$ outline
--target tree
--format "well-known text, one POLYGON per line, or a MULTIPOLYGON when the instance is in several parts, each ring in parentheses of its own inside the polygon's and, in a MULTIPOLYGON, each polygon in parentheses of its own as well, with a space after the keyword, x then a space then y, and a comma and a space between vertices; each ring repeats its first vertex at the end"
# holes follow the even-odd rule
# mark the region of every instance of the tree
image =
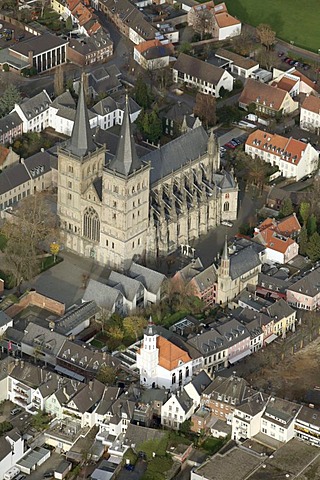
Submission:
POLYGON ((50 251, 54 258, 54 263, 56 262, 56 258, 60 250, 60 245, 56 242, 52 242, 50 245, 50 251))
POLYGON ((316 214, 310 214, 312 215, 308 218, 307 225, 307 231, 310 238, 317 230, 317 219, 315 215, 316 214))
POLYGON ((181 53, 190 54, 190 53, 192 49, 192 45, 190 43, 186 42, 182 42, 180 46, 178 48, 178 52, 181 53))
POLYGON ((19 286, 23 280, 29 280, 39 271, 39 261, 38 254, 41 249, 48 248, 52 238, 56 238, 58 234, 56 227, 57 223, 56 215, 53 214, 47 201, 43 194, 36 194, 22 200, 11 221, 7 221, 4 226, 2 231, 7 239, 7 243, 4 252, 3 270, 13 276, 15 283, 19 286))
POLYGON ((153 98, 150 87, 148 86, 141 75, 139 75, 137 79, 133 94, 135 100, 142 108, 146 110, 146 109, 150 108, 151 104, 152 104, 153 98))
POLYGON ((144 317, 138 316, 132 316, 124 318, 123 323, 123 327, 125 335, 129 337, 134 338, 138 341, 138 339, 142 336, 143 330, 147 325, 147 321, 144 317))
POLYGON ((303 225, 306 226, 307 224, 308 219, 310 211, 310 203, 306 202, 301 202, 299 210, 299 212, 303 222, 303 225))
POLYGON ((302 255, 306 255, 307 248, 308 242, 308 235, 306 226, 303 226, 301 229, 299 236, 299 253, 302 255))
POLYGON ((263 46, 261 46, 256 56, 256 60, 258 61, 261 66, 269 70, 273 67, 274 67, 278 66, 280 62, 278 57, 276 53, 272 50, 269 50, 263 46))
POLYGON ((64 92, 64 75, 63 70, 61 65, 56 68, 54 76, 54 93, 56 97, 60 95, 64 92))
POLYGON ((199 10, 194 10, 194 15, 192 20, 192 24, 193 30, 199 34, 202 41, 205 34, 209 34, 212 36, 214 28, 214 16, 212 11, 208 9, 203 9, 199 10))
POLYGON ((9 84, 0 98, 0 117, 2 117, 8 114, 14 107, 16 103, 20 103, 22 98, 20 92, 15 85, 11 84, 9 84))
POLYGON ((311 261, 314 262, 318 261, 320 258, 320 236, 316 231, 310 238, 307 247, 306 252, 311 261))
POLYGON ((276 40, 276 32, 271 29, 270 25, 266 24, 262 24, 258 25, 256 30, 260 43, 265 46, 269 51, 271 47, 275 42, 276 40))
POLYGON ((113 368, 106 365, 102 365, 96 377, 100 382, 106 385, 114 385, 116 378, 115 372, 113 368))
POLYGON ((73 25, 71 16, 69 16, 66 20, 66 28, 69 32, 70 31, 73 29, 73 25))
POLYGON ((157 110, 156 112, 155 108, 149 116, 149 132, 148 139, 152 142, 157 142, 160 138, 162 134, 162 122, 158 115, 157 110))
POLYGON ((212 95, 208 95, 198 92, 196 96, 196 99, 193 111, 194 115, 199 117, 202 122, 207 126, 214 126, 216 123, 216 99, 212 95))
POLYGON ((290 197, 289 197, 285 199, 282 205, 280 210, 280 214, 284 217, 291 215, 294 211, 294 210, 291 199, 290 197))
POLYGON ((44 412, 39 410, 32 418, 32 426, 38 431, 42 431, 48 426, 50 419, 49 420, 49 415, 44 412))
POLYGON ((243 56, 249 56, 252 51, 255 48, 254 41, 249 31, 245 30, 243 30, 240 35, 237 36, 232 38, 232 42, 233 50, 237 53, 243 56))

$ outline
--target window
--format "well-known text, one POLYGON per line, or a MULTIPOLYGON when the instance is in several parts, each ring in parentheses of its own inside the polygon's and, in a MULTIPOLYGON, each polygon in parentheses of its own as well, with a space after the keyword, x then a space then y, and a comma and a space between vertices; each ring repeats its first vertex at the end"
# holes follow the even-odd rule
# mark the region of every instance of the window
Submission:
POLYGON ((68 167, 68 171, 69 173, 73 173, 73 166, 69 165, 68 167))
POLYGON ((116 208, 117 206, 117 202, 115 201, 113 201, 113 208, 116 208))
POLYGON ((89 239, 95 241, 99 242, 100 240, 100 222, 99 217, 96 211, 91 207, 85 209, 83 220, 83 235, 89 239))
POLYGON ((229 202, 225 202, 223 208, 223 209, 225 212, 229 211, 229 202))
POLYGON ((113 191, 114 193, 118 193, 119 189, 118 190, 118 186, 114 185, 113 187, 113 191))
POLYGON ((72 186, 72 182, 69 181, 68 184, 68 188, 70 188, 71 190, 72 186))
POLYGON ((72 200, 72 196, 69 192, 67 196, 68 198, 68 200, 72 200))

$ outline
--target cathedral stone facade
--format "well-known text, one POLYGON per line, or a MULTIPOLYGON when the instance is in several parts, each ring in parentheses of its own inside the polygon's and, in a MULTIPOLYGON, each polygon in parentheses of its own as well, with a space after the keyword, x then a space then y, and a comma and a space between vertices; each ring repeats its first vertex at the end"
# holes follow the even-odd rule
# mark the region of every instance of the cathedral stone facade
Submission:
POLYGON ((139 159, 131 129, 128 102, 125 111, 116 156, 110 156, 106 145, 98 145, 94 143, 90 129, 87 109, 85 105, 83 86, 81 86, 75 121, 71 138, 59 149, 58 164, 58 208, 63 242, 67 248, 81 255, 94 258, 99 262, 117 269, 125 269, 132 259, 144 262, 175 251, 181 245, 189 244, 225 220, 235 220, 237 215, 238 187, 233 175, 220 169, 219 148, 214 134, 208 136, 201 125, 139 159))

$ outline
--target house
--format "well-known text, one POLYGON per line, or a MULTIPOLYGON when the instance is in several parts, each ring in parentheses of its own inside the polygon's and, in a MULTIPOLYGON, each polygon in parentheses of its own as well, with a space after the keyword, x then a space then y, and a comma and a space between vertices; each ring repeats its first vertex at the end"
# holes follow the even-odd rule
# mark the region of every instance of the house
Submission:
MULTIPOLYGON (((21 434, 17 428, 14 428, 0 437, 0 480, 8 478, 5 474, 23 457, 25 448, 24 441, 21 434)), ((12 476, 9 478, 13 478, 12 476)))
POLYGON ((253 438, 260 433, 261 427, 261 419, 265 409, 268 400, 268 396, 261 392, 256 392, 242 404, 235 406, 232 418, 232 431, 231 438, 236 441, 253 438))
POLYGON ((313 133, 320 134, 320 97, 315 96, 311 95, 307 95, 303 101, 301 105, 300 114, 300 127, 304 130, 309 131, 313 133))
POLYGON ((168 67, 173 51, 173 45, 169 43, 163 43, 157 39, 145 41, 134 46, 133 58, 141 67, 148 71, 151 71, 159 69, 168 67))
POLYGON ((67 59, 66 51, 68 43, 68 39, 54 35, 50 33, 46 33, 40 36, 36 36, 17 42, 6 49, 7 53, 5 60, 2 63, 2 67, 4 63, 8 64, 11 70, 16 71, 20 71, 26 68, 30 68, 34 67, 39 74, 55 67, 66 63, 67 59))
POLYGON ((319 430, 320 432, 320 411, 316 409, 308 407, 303 405, 295 419, 294 426, 295 436, 310 443, 319 447, 320 445, 319 430))
POLYGON ((23 131, 23 123, 20 117, 16 112, 12 112, 5 116, 0 119, 0 144, 8 144, 13 143, 14 139, 22 135, 23 131))
POLYGON ((246 78, 250 78, 255 70, 259 69, 259 63, 254 60, 250 58, 244 57, 240 55, 222 48, 219 48, 215 53, 215 57, 219 58, 227 62, 226 68, 230 69, 230 72, 241 77, 246 78))
POLYGON ((266 309, 267 313, 270 317, 274 319, 274 329, 273 333, 279 336, 285 336, 286 332, 295 330, 296 318, 296 312, 284 299, 280 299, 266 309))
POLYGON ((280 442, 285 443, 292 439, 295 434, 294 427, 295 423, 295 419, 301 408, 301 406, 287 400, 271 397, 269 399, 261 418, 261 424, 260 431, 262 434, 280 442))
POLYGON ((190 121, 192 123, 190 126, 192 128, 200 125, 201 121, 193 116, 192 108, 184 102, 179 101, 166 111, 161 114, 163 121, 164 128, 164 132, 168 135, 173 136, 177 136, 181 134, 183 130, 182 127, 185 121, 187 126, 184 125, 184 131, 186 126, 189 127, 190 121))
POLYGON ((2 310, 0 310, 0 336, 2 337, 4 333, 8 327, 13 327, 13 319, 9 316, 2 310))
POLYGON ((85 384, 76 380, 67 378, 60 377, 60 380, 57 387, 45 401, 44 410, 54 417, 58 419, 64 419, 64 408, 70 400, 84 388, 85 388, 85 384))
MULTIPOLYGON (((111 449, 110 447, 119 436, 126 433, 134 414, 135 406, 135 402, 131 401, 124 394, 110 404, 109 405, 103 416, 103 420, 100 421, 99 426, 99 432, 97 433, 96 440, 100 442, 104 445, 109 445, 109 453, 111 449)), ((119 447, 119 442, 116 443, 119 447)), ((99 410, 99 406, 97 410, 99 410)))
POLYGON ((112 271, 109 276, 107 280, 107 284, 113 288, 120 291, 123 295, 124 302, 123 305, 123 312, 125 313, 133 311, 140 308, 144 308, 146 306, 146 302, 144 288, 143 284, 139 281, 117 272, 112 271))
POLYGON ((234 311, 233 310, 232 315, 238 320, 245 325, 250 334, 250 347, 251 353, 256 351, 265 346, 273 341, 278 337, 274 333, 274 319, 262 311, 262 305, 258 306, 258 310, 254 310, 246 306, 243 308, 239 306, 238 312, 234 311))
POLYGON ((317 310, 320 306, 320 268, 316 268, 316 269, 309 272, 305 276, 288 287, 287 292, 287 302, 292 306, 299 309, 307 310, 312 311, 317 310))
POLYGON ((286 200, 289 199, 293 202, 293 196, 292 192, 290 192, 276 186, 271 186, 268 193, 266 201, 266 206, 271 209, 278 211, 280 211, 286 200))
POLYGON ((243 379, 234 375, 229 376, 231 377, 225 378, 218 375, 203 392, 201 396, 201 405, 210 410, 211 415, 229 423, 231 423, 233 411, 237 406, 242 404, 247 399, 251 396, 251 392, 247 385, 247 382, 243 379))
POLYGON ((184 392, 185 390, 191 399, 192 397, 194 404, 195 408, 197 408, 200 404, 201 396, 203 392, 211 383, 211 379, 204 370, 202 370, 195 376, 193 378, 189 383, 184 386, 184 392))
POLYGON ((220 41, 233 37, 237 36, 241 34, 241 23, 239 20, 228 13, 227 8, 224 2, 214 6, 214 18, 215 22, 214 31, 214 38, 220 41))
POLYGON ((230 73, 221 68, 185 54, 181 53, 178 58, 173 67, 173 82, 179 84, 184 84, 191 88, 195 87, 200 92, 212 95, 219 99, 221 89, 232 91, 233 87, 233 78, 230 73))
POLYGON ((258 283, 256 291, 260 296, 267 298, 271 297, 275 299, 282 298, 286 301, 286 291, 289 286, 293 283, 291 280, 279 278, 277 276, 260 273, 258 279, 258 283))
POLYGON ((294 67, 293 67, 285 71, 275 68, 273 70, 273 79, 272 83, 276 84, 282 81, 282 85, 285 86, 286 91, 291 91, 294 96, 301 93, 309 95, 317 95, 317 86, 314 82, 299 71, 294 67))
POLYGON ((67 49, 67 59, 73 63, 80 66, 89 65, 96 63, 100 61, 104 61, 113 55, 113 44, 109 34, 100 29, 97 33, 89 37, 85 37, 81 39, 70 39, 67 49))
POLYGON ((142 345, 136 356, 137 365, 140 375, 140 384, 148 388, 165 388, 174 391, 178 389, 190 381, 192 377, 192 359, 187 352, 162 336, 157 334, 151 319, 145 332, 142 345))
POLYGON ((294 178, 298 181, 305 176, 314 172, 318 166, 319 154, 315 148, 310 143, 306 144, 293 138, 288 138, 275 134, 267 133, 261 130, 257 130, 250 134, 245 144, 245 152, 253 158, 257 157, 270 164, 278 167, 282 175, 286 178, 294 178))
MULTIPOLYGON (((122 74, 116 65, 105 65, 92 72, 89 72, 88 77, 88 84, 89 94, 92 99, 96 99, 100 94, 109 95, 118 91, 119 91, 122 86, 120 79, 122 74)), ((76 92, 79 92, 80 79, 73 82, 73 86, 76 92)))
POLYGON ((19 160, 19 155, 18 155, 13 151, 11 147, 7 148, 0 144, 0 168, 1 170, 5 168, 18 162, 19 160))
MULTIPOLYGON (((68 90, 62 94, 54 99, 49 108, 49 126, 53 128, 57 133, 61 133, 64 135, 71 136, 73 127, 75 121, 76 113, 76 109, 75 102, 72 96, 68 90)), ((89 124, 92 129, 96 127, 98 123, 97 116, 94 112, 88 110, 89 124)))
MULTIPOLYGON (((121 125, 123 119, 125 104, 125 98, 121 97, 116 100, 109 96, 104 98, 94 105, 91 110, 97 117, 97 124, 101 129, 105 130, 110 128, 116 125, 121 125)), ((138 117, 141 111, 141 107, 131 98, 129 98, 130 118, 132 124, 138 117)))
POLYGON ((93 302, 84 302, 79 305, 74 305, 68 309, 66 313, 61 317, 54 321, 54 330, 59 333, 69 338, 77 335, 84 330, 89 327, 92 322, 98 317, 100 310, 96 303, 92 301, 93 302))
POLYGON ((22 353, 31 357, 35 357, 42 361, 56 366, 58 353, 66 341, 66 337, 56 332, 32 322, 29 322, 24 332, 23 338, 21 342, 21 349, 22 353))
POLYGON ((126 272, 128 276, 135 279, 143 284, 145 289, 145 298, 148 305, 154 304, 158 302, 162 299, 162 292, 164 283, 166 279, 165 275, 161 273, 136 263, 132 262, 130 266, 128 271, 126 272))
POLYGON ((213 1, 209 1, 200 5, 196 4, 191 7, 187 14, 187 18, 188 26, 193 27, 196 31, 198 26, 201 33, 201 41, 204 34, 205 35, 209 35, 213 36, 214 32, 214 5, 213 1))
POLYGON ((161 38, 163 37, 172 44, 178 43, 179 41, 179 29, 177 28, 176 27, 174 22, 166 21, 166 23, 163 23, 157 24, 157 29, 159 33, 158 35, 156 32, 156 38, 162 39, 161 38))
POLYGON ((122 292, 110 286, 97 281, 90 278, 82 299, 83 302, 94 301, 98 306, 100 308, 111 314, 115 312, 120 313, 124 311, 124 297, 122 292))
POLYGON ((185 390, 181 391, 183 392, 177 391, 176 393, 172 393, 170 398, 164 404, 161 409, 161 425, 168 427, 174 430, 178 430, 183 422, 189 419, 194 411, 194 405, 193 400, 189 396, 185 390))
POLYGON ((43 91, 31 98, 27 99, 19 104, 15 104, 14 111, 19 115, 22 120, 23 124, 23 133, 30 132, 40 132, 49 126, 49 108, 51 103, 51 99, 45 89, 43 91))
POLYGON ((250 105, 254 105, 256 113, 262 114, 273 117, 277 115, 287 115, 296 111, 299 107, 298 102, 295 102, 287 91, 266 84, 250 78, 248 78, 239 99, 239 106, 247 110, 250 105))

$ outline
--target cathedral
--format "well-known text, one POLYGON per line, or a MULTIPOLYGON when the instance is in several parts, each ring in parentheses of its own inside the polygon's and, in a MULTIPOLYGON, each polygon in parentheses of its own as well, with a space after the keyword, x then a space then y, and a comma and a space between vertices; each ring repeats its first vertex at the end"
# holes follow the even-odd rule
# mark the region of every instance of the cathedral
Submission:
POLYGON ((159 148, 139 158, 131 129, 129 106, 127 100, 116 153, 113 157, 108 151, 108 145, 95 144, 90 127, 83 86, 81 84, 75 120, 71 138, 58 148, 58 214, 60 219, 61 239, 66 248, 80 255, 95 258, 98 262, 120 270, 126 269, 132 260, 144 263, 173 252, 182 245, 188 245, 225 220, 235 220, 237 215, 238 186, 232 174, 220 169, 219 147, 213 132, 209 136, 201 125, 159 148))

